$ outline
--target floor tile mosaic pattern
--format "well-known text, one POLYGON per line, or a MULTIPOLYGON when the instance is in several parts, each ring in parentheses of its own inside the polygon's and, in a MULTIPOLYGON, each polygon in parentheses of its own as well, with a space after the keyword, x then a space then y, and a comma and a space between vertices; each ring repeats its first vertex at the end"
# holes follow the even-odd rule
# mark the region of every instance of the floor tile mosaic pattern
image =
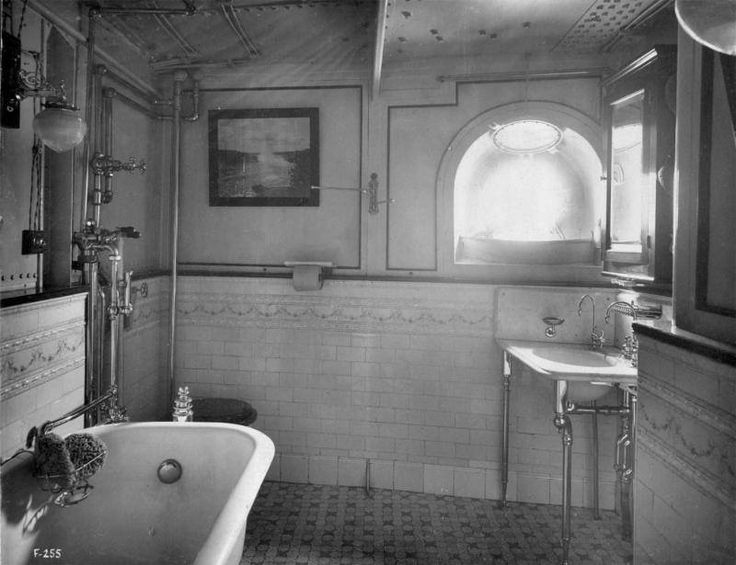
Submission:
MULTIPOLYGON (((265 482, 249 515, 242 564, 415 564, 419 565, 508 563, 523 564, 559 563, 560 506, 516 503, 505 509, 499 509, 496 501, 398 491, 373 489, 368 497, 362 488, 265 482)), ((621 539, 620 519, 615 513, 605 511, 600 521, 592 521, 592 510, 574 508, 573 513, 573 539, 570 557, 570 564, 592 563, 609 565, 632 563, 632 545, 621 539)))

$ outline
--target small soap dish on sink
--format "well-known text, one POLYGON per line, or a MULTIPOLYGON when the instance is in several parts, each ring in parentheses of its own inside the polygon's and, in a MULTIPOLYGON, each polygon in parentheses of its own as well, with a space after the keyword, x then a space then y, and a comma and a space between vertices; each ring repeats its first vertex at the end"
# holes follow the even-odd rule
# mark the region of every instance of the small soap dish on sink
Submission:
POLYGON ((542 317, 542 320, 546 326, 545 333, 546 337, 551 338, 556 335, 557 327, 558 326, 564 323, 564 319, 552 316, 542 317))

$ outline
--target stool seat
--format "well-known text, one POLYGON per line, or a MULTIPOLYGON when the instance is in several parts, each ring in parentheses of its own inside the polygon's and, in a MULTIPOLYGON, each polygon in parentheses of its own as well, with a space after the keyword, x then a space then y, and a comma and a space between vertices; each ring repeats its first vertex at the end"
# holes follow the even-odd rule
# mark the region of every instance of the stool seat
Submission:
POLYGON ((237 424, 247 426, 253 423, 257 417, 257 411, 247 402, 241 400, 229 398, 199 398, 193 400, 193 420, 196 422, 219 422, 237 424))

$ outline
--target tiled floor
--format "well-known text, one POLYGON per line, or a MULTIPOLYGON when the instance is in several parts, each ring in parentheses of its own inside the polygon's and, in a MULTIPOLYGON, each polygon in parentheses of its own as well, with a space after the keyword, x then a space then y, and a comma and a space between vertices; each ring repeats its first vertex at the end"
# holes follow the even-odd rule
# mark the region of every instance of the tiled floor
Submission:
MULTIPOLYGON (((370 498, 359 488, 265 482, 249 516, 242 564, 416 564, 557 563, 559 558, 560 506, 514 503, 504 511, 493 501, 386 490, 372 490, 370 498)), ((603 512, 601 521, 593 521, 591 510, 573 509, 573 539, 569 563, 625 564, 631 562, 632 546, 621 539, 620 521, 613 512, 603 512)))

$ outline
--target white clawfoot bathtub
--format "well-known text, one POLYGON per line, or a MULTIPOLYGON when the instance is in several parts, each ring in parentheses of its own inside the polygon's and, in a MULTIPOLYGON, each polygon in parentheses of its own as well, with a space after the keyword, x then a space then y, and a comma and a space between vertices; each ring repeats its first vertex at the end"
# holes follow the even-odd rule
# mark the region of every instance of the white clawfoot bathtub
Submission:
POLYGON ((4 565, 43 563, 79 565, 184 565, 238 565, 242 555, 247 517, 274 456, 274 444, 266 435, 249 427, 218 423, 188 423, 146 422, 109 425, 85 429, 104 441, 109 451, 104 467, 88 480, 94 487, 87 498, 77 504, 61 508, 53 503, 57 495, 41 490, 39 482, 32 477, 33 457, 23 453, 2 467, 2 542, 0 559, 4 565), (159 479, 159 465, 167 459, 175 459, 181 466, 181 478, 167 485, 159 479))

